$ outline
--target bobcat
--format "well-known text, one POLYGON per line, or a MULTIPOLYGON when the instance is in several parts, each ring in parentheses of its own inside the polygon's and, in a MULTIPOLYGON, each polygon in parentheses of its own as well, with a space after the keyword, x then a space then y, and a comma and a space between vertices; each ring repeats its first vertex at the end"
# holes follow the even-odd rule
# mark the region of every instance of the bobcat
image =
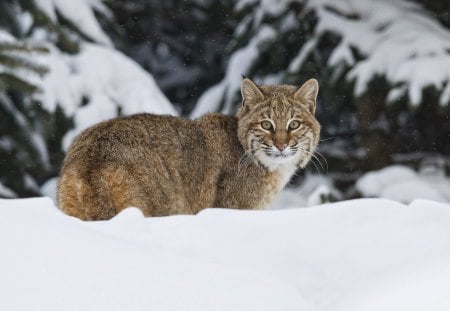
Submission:
POLYGON ((242 104, 235 116, 208 114, 196 120, 191 120, 168 116, 141 114, 117 118, 97 124, 81 133, 70 147, 63 164, 58 185, 58 206, 66 213, 84 220, 103 220, 110 219, 122 210, 130 206, 139 207, 146 217, 176 214, 192 214, 209 207, 217 207, 245 209, 261 209, 270 203, 274 197, 288 182, 297 169, 305 167, 312 155, 319 141, 320 125, 314 117, 318 90, 317 80, 310 79, 299 88, 287 85, 259 87, 247 78, 241 82, 242 104))

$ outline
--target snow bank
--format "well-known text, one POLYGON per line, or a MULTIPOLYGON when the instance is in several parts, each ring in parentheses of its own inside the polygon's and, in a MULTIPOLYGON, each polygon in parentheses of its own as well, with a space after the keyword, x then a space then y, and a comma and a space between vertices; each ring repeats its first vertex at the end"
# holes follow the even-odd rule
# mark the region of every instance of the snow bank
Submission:
POLYGON ((365 199, 300 209, 295 208, 272 211, 242 211, 219 209, 208 209, 195 216, 176 216, 145 219, 138 209, 127 209, 112 220, 104 222, 83 222, 60 213, 47 198, 19 200, 0 200, 0 246, 2 250, 0 270, 0 292, 7 293, 0 301, 0 309, 5 310, 171 310, 300 310, 335 311, 402 310, 447 311, 450 305, 450 206, 430 201, 415 201, 408 206, 387 200, 365 199))
POLYGON ((356 183, 356 189, 365 197, 377 197, 390 199, 401 202, 409 203, 418 198, 424 199, 428 199, 440 202, 450 202, 450 179, 444 175, 434 174, 430 174, 425 171, 417 173, 409 167, 398 165, 394 165, 382 169, 378 171, 369 172, 363 175, 356 183))
POLYGON ((333 201, 339 200, 343 200, 343 195, 334 185, 333 180, 328 176, 306 173, 302 182, 298 187, 286 188, 279 194, 268 208, 269 209, 282 209, 288 206, 304 207, 318 205, 325 202, 329 202, 331 198, 333 201))

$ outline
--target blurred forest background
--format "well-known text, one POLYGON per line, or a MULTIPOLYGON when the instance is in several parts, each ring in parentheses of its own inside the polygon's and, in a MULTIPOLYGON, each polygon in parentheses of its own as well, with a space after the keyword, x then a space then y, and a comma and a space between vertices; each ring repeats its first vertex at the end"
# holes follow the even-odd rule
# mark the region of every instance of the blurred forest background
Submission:
POLYGON ((195 117, 210 111, 232 114, 240 104, 239 86, 242 74, 261 84, 299 84, 313 77, 319 80, 320 88, 317 116, 322 125, 322 139, 316 160, 292 182, 293 186, 301 184, 306 174, 325 175, 336 198, 360 197, 354 183, 367 172, 395 164, 405 165, 417 172, 431 171, 446 176, 450 173, 450 1, 416 0, 170 0, 5 0, 0 2, 0 197, 24 197, 45 194, 54 184, 66 149, 75 135, 88 126, 111 117, 144 111, 195 117))

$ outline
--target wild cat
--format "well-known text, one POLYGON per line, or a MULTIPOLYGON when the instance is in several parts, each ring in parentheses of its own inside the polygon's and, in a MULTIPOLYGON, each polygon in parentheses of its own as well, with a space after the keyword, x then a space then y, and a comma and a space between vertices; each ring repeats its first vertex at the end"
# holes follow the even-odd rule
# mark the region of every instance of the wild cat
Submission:
POLYGON ((127 207, 138 207, 146 217, 176 214, 193 214, 205 208, 216 207, 243 209, 261 209, 268 205, 288 182, 297 169, 305 167, 319 142, 320 126, 315 116, 318 81, 310 79, 299 88, 287 85, 259 87, 248 78, 244 78, 241 83, 242 103, 235 116, 208 114, 196 120, 191 120, 170 116, 143 114, 121 117, 100 123, 82 132, 70 147, 62 166, 58 187, 58 206, 66 213, 84 220, 105 220, 111 218, 127 207))

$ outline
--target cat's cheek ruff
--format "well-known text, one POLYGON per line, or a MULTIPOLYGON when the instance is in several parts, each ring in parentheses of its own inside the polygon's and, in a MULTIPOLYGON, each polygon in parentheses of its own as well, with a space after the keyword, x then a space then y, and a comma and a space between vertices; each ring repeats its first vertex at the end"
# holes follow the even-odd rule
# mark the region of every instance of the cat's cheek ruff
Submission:
POLYGON ((299 167, 302 169, 304 169, 309 162, 311 158, 311 155, 308 155, 304 157, 304 159, 303 157, 299 163, 299 167))
POLYGON ((254 155, 257 148, 256 149, 255 144, 259 143, 258 142, 258 138, 252 133, 250 132, 247 137, 247 147, 251 154, 254 155))
POLYGON ((308 142, 305 149, 300 148, 298 153, 303 153, 304 157, 298 162, 300 168, 304 169, 311 159, 314 153, 318 143, 317 139, 314 139, 313 133, 309 133, 311 134, 307 136, 308 142))

